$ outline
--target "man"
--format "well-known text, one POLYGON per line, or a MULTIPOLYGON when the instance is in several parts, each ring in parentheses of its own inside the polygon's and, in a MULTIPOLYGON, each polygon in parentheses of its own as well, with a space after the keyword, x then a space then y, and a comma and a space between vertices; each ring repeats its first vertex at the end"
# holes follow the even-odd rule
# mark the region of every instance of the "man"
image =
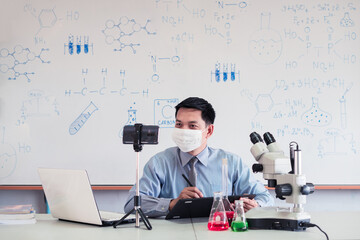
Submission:
MULTIPOLYGON (((153 156, 145 165, 139 188, 141 199, 141 207, 145 214, 150 217, 164 216, 173 208, 179 199, 190 198, 212 197, 214 192, 221 191, 222 181, 222 159, 226 158, 228 163, 228 195, 257 194, 254 199, 243 198, 245 211, 255 207, 272 205, 274 200, 263 184, 254 179, 253 175, 249 169, 242 161, 240 157, 236 155, 220 149, 215 149, 207 146, 207 141, 213 133, 214 129, 215 112, 211 104, 202 98, 194 97, 189 97, 176 106, 176 122, 172 137, 177 146, 168 149, 153 156), (184 179, 183 174, 189 179, 192 186, 184 179)), ((133 199, 135 192, 135 185, 130 191, 124 209, 126 213, 134 208, 133 199)))

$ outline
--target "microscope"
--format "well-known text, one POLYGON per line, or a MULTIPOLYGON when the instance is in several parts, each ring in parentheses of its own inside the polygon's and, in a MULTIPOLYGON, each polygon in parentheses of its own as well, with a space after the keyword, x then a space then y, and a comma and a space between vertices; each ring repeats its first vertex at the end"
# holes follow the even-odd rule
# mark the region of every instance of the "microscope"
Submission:
POLYGON ((293 207, 286 208, 276 207, 259 207, 251 209, 245 214, 248 222, 249 228, 258 229, 267 229, 290 230, 295 231, 302 230, 306 230, 307 225, 310 221, 310 215, 304 211, 303 204, 306 204, 306 196, 314 192, 314 185, 311 183, 306 183, 306 178, 301 171, 301 150, 296 142, 289 143, 290 153, 290 158, 285 156, 284 153, 277 144, 271 133, 267 132, 263 135, 264 141, 258 133, 254 132, 250 134, 250 139, 253 144, 250 151, 258 163, 251 166, 254 173, 259 172, 263 172, 263 178, 268 181, 268 187, 275 188, 276 197, 282 200, 286 200, 287 203, 292 203, 293 207))

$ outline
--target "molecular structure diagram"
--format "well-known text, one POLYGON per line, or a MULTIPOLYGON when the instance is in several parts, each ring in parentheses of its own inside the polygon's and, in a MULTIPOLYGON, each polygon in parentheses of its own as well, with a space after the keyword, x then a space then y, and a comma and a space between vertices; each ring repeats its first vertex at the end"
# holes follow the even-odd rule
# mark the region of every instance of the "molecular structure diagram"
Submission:
POLYGON ((15 80, 21 76, 26 76, 27 82, 31 83, 30 75, 34 75, 34 72, 28 72, 24 69, 22 71, 22 67, 38 59, 44 64, 49 64, 51 61, 45 61, 42 57, 42 53, 50 50, 47 48, 42 48, 39 54, 32 52, 29 48, 25 48, 20 45, 14 47, 12 53, 6 48, 0 49, 0 58, 1 62, 7 61, 4 63, 0 64, 0 73, 11 73, 11 76, 8 77, 8 80, 15 80))
POLYGON ((142 26, 133 19, 129 19, 128 17, 124 16, 120 18, 119 23, 116 24, 113 20, 110 19, 105 22, 105 29, 101 31, 105 36, 105 41, 108 45, 112 45, 114 42, 118 42, 120 48, 114 48, 114 51, 122 51, 125 47, 130 47, 135 55, 136 52, 135 47, 141 46, 140 44, 131 42, 127 43, 125 42, 127 37, 131 37, 135 34, 141 31, 145 31, 149 35, 155 35, 155 32, 150 32, 147 28, 147 26, 150 21, 151 20, 147 20, 144 26, 142 26))
POLYGON ((39 11, 34 7, 30 4, 26 4, 24 7, 24 9, 25 11, 30 13, 33 17, 37 19, 40 27, 36 34, 36 36, 38 35, 43 28, 50 28, 54 26, 58 20, 58 19, 54 10, 54 8, 50 9, 42 9, 39 11))

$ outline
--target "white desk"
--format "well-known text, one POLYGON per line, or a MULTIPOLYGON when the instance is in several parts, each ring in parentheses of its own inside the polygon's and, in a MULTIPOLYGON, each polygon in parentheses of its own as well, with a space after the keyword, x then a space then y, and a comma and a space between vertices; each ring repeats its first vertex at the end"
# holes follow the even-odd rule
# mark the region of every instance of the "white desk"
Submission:
MULTIPOLYGON (((317 228, 310 228, 305 231, 297 232, 273 230, 250 230, 246 232, 235 233, 230 230, 218 232, 209 231, 207 228, 207 218, 181 219, 168 221, 163 219, 150 219, 153 229, 148 231, 142 223, 140 228, 134 228, 135 224, 120 225, 116 230, 112 227, 100 227, 82 224, 59 221, 46 214, 37 214, 37 224, 23 225, 0 225, 0 240, 69 240, 73 239, 82 240, 103 239, 110 240, 114 239, 119 240, 127 239, 158 240, 191 240, 246 239, 284 240, 295 239, 303 240, 310 239, 326 239, 324 234, 320 232, 317 228)), ((331 240, 342 239, 350 240, 353 239, 360 239, 360 212, 344 212, 321 213, 311 213, 312 218, 311 222, 320 226, 328 235, 331 240)))

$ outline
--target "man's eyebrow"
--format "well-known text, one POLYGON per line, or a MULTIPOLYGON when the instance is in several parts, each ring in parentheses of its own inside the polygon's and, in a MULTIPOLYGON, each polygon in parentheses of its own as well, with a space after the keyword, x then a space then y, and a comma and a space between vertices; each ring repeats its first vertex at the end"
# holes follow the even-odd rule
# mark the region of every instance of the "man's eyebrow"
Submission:
MULTIPOLYGON (((189 121, 191 122, 187 122, 190 123, 198 123, 198 121, 189 121)), ((180 120, 176 119, 176 122, 183 122, 180 120)))

